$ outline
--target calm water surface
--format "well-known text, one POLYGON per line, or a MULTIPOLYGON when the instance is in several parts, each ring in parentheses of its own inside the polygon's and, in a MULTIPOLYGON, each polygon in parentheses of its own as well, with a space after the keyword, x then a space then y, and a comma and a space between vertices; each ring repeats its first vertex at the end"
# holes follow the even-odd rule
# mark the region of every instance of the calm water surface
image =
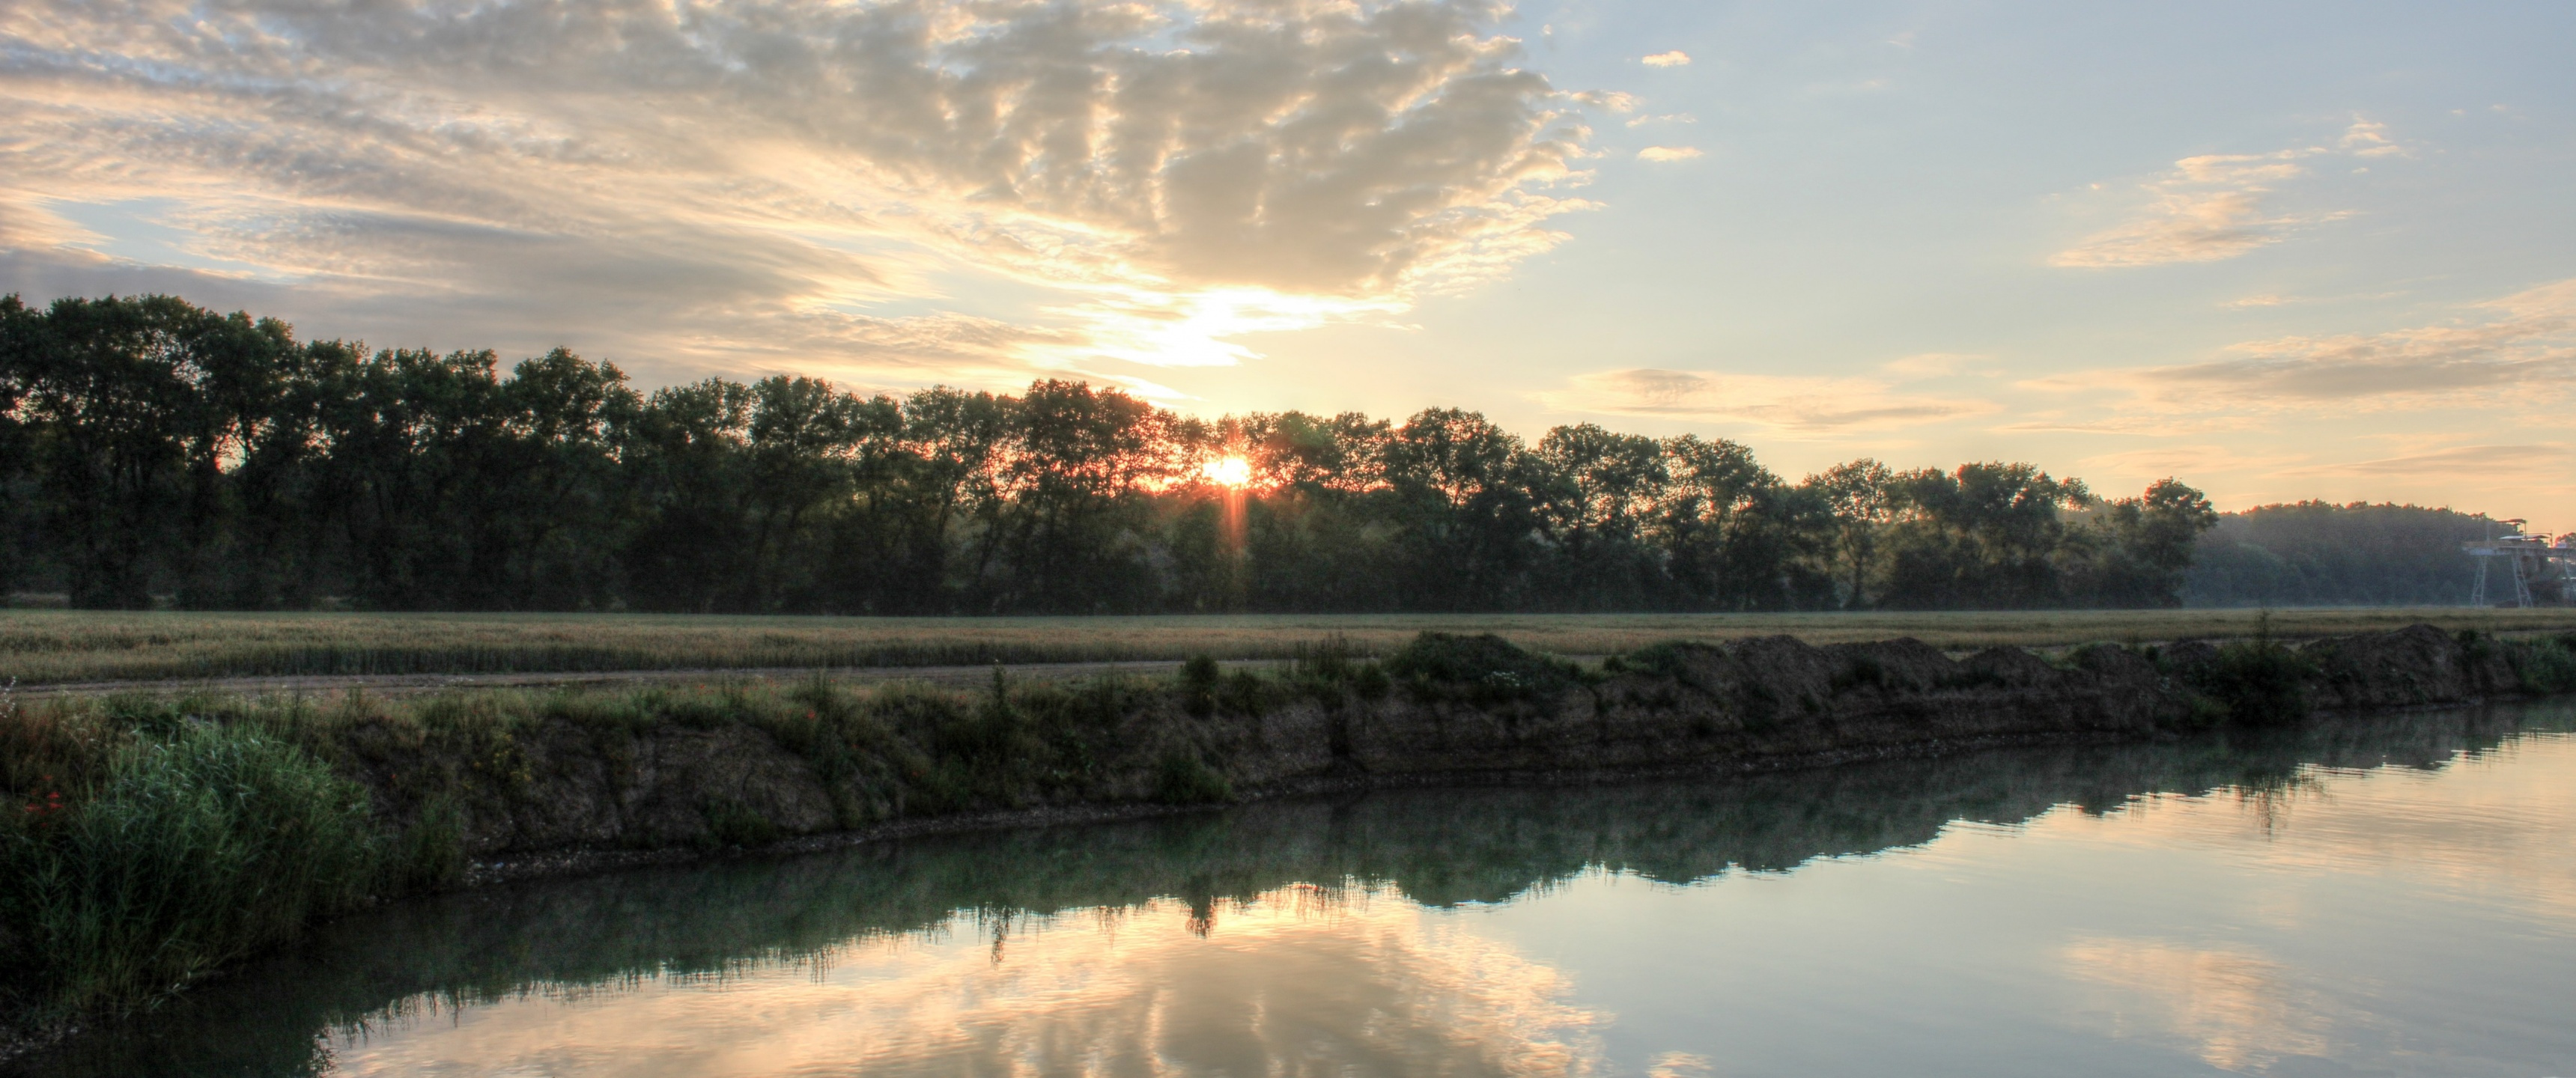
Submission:
POLYGON ((2393 717, 2263 738, 2002 753, 1739 780, 1576 789, 1405 791, 1121 825, 974 836, 511 888, 403 906, 336 925, 314 944, 41 1064, 46 1074, 679 1076, 891 1074, 2370 1075, 2576 1075, 2576 721, 2576 717, 2566 706, 2393 717))

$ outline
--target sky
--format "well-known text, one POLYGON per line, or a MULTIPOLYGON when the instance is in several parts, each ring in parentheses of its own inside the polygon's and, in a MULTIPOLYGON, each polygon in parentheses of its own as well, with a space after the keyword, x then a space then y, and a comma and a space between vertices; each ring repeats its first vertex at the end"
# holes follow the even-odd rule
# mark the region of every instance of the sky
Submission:
POLYGON ((303 337, 531 356, 560 345, 622 367, 645 389, 714 376, 813 375, 865 392, 944 384, 1006 391, 1049 376, 1112 384, 1183 412, 1477 410, 1532 439, 1558 423, 1736 438, 1790 479, 1862 455, 1903 467, 2025 459, 2114 495, 2178 476, 2229 509, 2302 498, 2415 501, 2576 529, 2576 5, 1539 2, 1018 3, 597 0, 15 0, 0 7, 0 288, 29 298, 161 292, 289 320, 303 337))

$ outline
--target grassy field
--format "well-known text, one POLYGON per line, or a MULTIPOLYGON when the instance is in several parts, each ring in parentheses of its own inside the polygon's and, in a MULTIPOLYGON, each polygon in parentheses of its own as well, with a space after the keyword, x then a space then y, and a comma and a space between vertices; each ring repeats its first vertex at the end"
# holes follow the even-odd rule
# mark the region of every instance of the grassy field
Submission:
MULTIPOLYGON (((1171 660, 1204 653, 1223 659, 1285 658, 1305 644, 1338 635, 1361 654, 1384 654, 1422 630, 1497 633, 1525 647, 1561 655, 1603 655, 1675 639, 1711 641, 1784 633, 1819 643, 1913 637, 1953 650, 2007 644, 2046 648, 2096 641, 2142 642, 2251 635, 2260 615, 2251 610, 1669 615, 1300 615, 1022 618, 869 618, 588 615, 98 612, 0 610, 0 681, 29 685, 132 680, 666 670, 908 667, 1171 660)), ((2384 630, 2415 622, 2507 633, 2576 629, 2576 609, 2474 610, 2459 608, 2333 608, 2274 611, 2269 624, 2276 635, 2295 638, 2384 630)))

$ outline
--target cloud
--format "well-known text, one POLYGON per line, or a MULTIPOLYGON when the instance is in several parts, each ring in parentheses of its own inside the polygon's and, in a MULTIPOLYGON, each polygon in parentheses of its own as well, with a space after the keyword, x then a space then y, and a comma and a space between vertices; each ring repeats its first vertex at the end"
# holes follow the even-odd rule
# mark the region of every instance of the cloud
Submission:
POLYGON ((1538 394, 1544 404, 1565 411, 1686 419, 1747 421, 1789 432, 1820 432, 1915 425, 1989 413, 2000 409, 1994 402, 1898 392, 1890 382, 1872 378, 1756 375, 1626 368, 1575 376, 1564 389, 1538 394))
POLYGON ((1652 146, 1640 150, 1637 155, 1638 160, 1649 162, 1672 162, 1693 159, 1703 156, 1703 151, 1693 147, 1680 147, 1652 146))
POLYGON ((2467 445, 2384 458, 2286 469, 2277 473, 2286 476, 2342 476, 2420 478, 2447 478, 2467 472, 2498 474, 2530 473, 2551 478, 2567 476, 2576 465, 2576 446, 2559 442, 2539 443, 2467 445))
POLYGON ((2387 138, 2385 125, 2357 117, 2338 142, 2339 149, 2358 157, 2413 156, 2412 150, 2387 138))
POLYGON ((2332 150, 2312 145, 2253 155, 2201 155, 2178 160, 2173 168, 2141 185, 2149 200, 2128 221, 2095 234, 2050 258, 2050 265, 2072 268, 2114 268, 2225 260, 2280 241, 2293 227, 2342 219, 2349 214, 2337 212, 2307 215, 2283 214, 2266 208, 2266 198, 2281 184, 2308 175, 2300 160, 2335 153, 2358 157, 2411 156, 2411 151, 2387 138, 2385 125, 2357 117, 2332 150))
POLYGON ((2002 373, 1994 365, 1993 357, 1987 355, 1931 352, 1900 357, 1882 364, 1881 369, 1891 374, 1909 378, 1972 376, 1991 377, 2002 373))
POLYGON ((2250 453, 2240 446, 2203 445, 2165 446, 2088 456, 2077 461, 2090 474, 2101 472, 2134 477, 2193 476, 2249 472, 2271 475, 2287 474, 2280 469, 2309 459, 2302 455, 2250 453))
POLYGON ((2266 293, 2247 296, 2220 303, 2220 309, 2239 310, 2282 306, 2296 304, 2343 303, 2397 299, 2408 294, 2402 290, 2371 293, 2349 293, 2340 295, 2320 296, 2283 295, 2266 293))
POLYGON ((2105 373, 2100 380, 2125 388, 2151 404, 2176 409, 2276 410, 2330 404, 2377 409, 2415 409, 2450 404, 2536 403, 2565 397, 2576 377, 2576 279, 2569 279, 2472 307, 2478 318, 2371 334, 2279 338, 2232 345, 2224 357, 2200 363, 2105 373))
POLYGON ((1693 61, 1684 51, 1674 50, 1643 57, 1641 62, 1650 67, 1668 67, 1687 66, 1693 61))
MULTIPOLYGON (((2262 430, 2264 424, 2254 417, 2162 414, 2094 415, 2083 418, 2072 417, 2063 409, 2043 409, 2020 412, 2030 418, 1989 428, 1999 433, 2073 433, 2169 436, 2262 430)), ((2081 392, 2073 379, 2021 384, 2025 388, 2081 392)))
MULTIPOLYGON (((1137 311, 1300 310, 1309 325, 1492 279, 1564 238, 1548 221, 1590 205, 1570 195, 1588 137, 1575 100, 1526 67, 1492 0, 1237 5, 784 0, 733 5, 636 5, 594 0, 379 5, 145 0, 108 9, 74 0, 31 0, 0 11, 0 184, 8 287, 55 295, 151 269, 203 296, 259 291, 78 249, 72 216, 89 208, 153 202, 195 260, 240 264, 295 290, 286 298, 339 324, 401 311, 392 326, 494 325, 503 334, 605 338, 698 361, 750 348, 783 319, 853 311, 976 287, 1052 290, 1067 301, 984 359, 999 365, 1097 360, 1161 321, 1122 322, 1137 311)), ((1200 322, 1188 363, 1244 325, 1200 322)))
POLYGON ((2061 422, 2042 416, 2003 429, 2165 434, 2247 428, 2261 417, 2333 407, 2345 413, 2468 407, 2515 413, 2555 414, 2576 392, 2576 278, 2466 307, 2467 315, 2441 323, 2375 333, 2286 337, 2238 343, 2202 363, 2094 371, 2024 381, 2018 387, 2035 391, 2090 396, 2118 394, 2111 414, 2061 422))
POLYGON ((1608 1069, 1599 1029, 1610 1016, 1577 1005, 1570 975, 1385 891, 1329 891, 1308 884, 1210 904, 1202 920, 1188 903, 1168 899, 1025 916, 957 914, 923 931, 841 941, 808 958, 759 959, 727 967, 721 979, 661 970, 610 983, 546 982, 473 1003, 421 996, 328 1035, 327 1050, 351 1074, 559 1072, 566 1042, 584 1044, 586 1069, 603 1073, 1025 1073, 1058 1060, 1113 1073, 1232 1073, 1243 1059, 1269 1063, 1288 1074, 1393 1073, 1496 1075, 1508 1078, 1594 1074, 1608 1069), (614 1006, 578 1006, 605 996, 614 1006))
POLYGON ((2159 940, 2092 938, 2073 941, 2060 952, 2066 973, 2082 987, 2105 994, 2099 1006, 2119 1018, 2114 1028, 2130 1036, 2141 1034, 2177 1039, 2210 1068, 2225 1071, 2259 1071, 2283 1055, 2324 1053, 2333 1020, 2325 1013, 2331 1002, 2297 984, 2293 971, 2257 952, 2223 947, 2198 948, 2159 940))
POLYGON ((1651 1058, 1647 1068, 1647 1078, 1695 1078, 1716 1073, 1711 1058, 1702 1055, 1678 1051, 1668 1051, 1651 1058))
POLYGON ((1583 91, 1571 95, 1573 99, 1584 104, 1621 114, 1632 112, 1642 103, 1635 95, 1618 91, 1583 91))
POLYGON ((2051 258, 2051 265, 2092 269, 2225 260, 2278 241, 2283 227, 2295 223, 2295 218, 2267 215, 2260 198, 2276 182, 2303 174, 2301 167, 2290 160, 2296 150, 2260 156, 2205 156, 2180 160, 2172 171, 2145 186, 2153 200, 2134 220, 2099 233, 2051 258))

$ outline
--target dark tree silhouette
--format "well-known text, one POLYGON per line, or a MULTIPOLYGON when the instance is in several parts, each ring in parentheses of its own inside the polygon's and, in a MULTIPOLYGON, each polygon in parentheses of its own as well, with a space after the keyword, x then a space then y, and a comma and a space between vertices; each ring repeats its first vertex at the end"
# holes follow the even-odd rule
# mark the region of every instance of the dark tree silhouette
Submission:
POLYGON ((503 369, 492 352, 372 351, 353 341, 298 342, 284 323, 216 313, 158 296, 0 306, 0 585, 56 588, 84 607, 308 608, 898 613, 1418 610, 1716 610, 2173 605, 2211 512, 2199 493, 2168 479, 2135 498, 2106 502, 2027 463, 1988 463, 1904 473, 1861 460, 1791 484, 1738 443, 1685 436, 1660 441, 1583 424, 1554 428, 1531 445, 1473 411, 1430 408, 1398 424, 1354 414, 1259 413, 1204 421, 1172 414, 1115 390, 1049 379, 1014 397, 935 387, 899 398, 853 395, 817 379, 711 380, 639 394, 617 368, 558 350, 503 369), (1221 455, 1242 459, 1250 481, 1226 488, 1201 470, 1221 455))

